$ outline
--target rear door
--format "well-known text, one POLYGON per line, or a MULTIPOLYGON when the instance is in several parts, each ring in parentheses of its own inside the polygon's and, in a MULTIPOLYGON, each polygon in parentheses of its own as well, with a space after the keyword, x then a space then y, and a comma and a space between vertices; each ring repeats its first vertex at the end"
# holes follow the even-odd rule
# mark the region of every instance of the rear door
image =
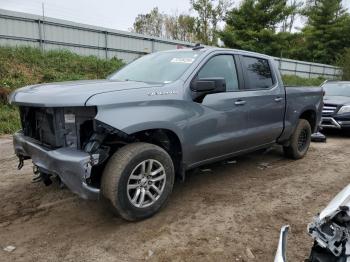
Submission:
POLYGON ((247 141, 247 147, 251 148, 272 143, 279 137, 283 129, 284 113, 286 100, 285 99, 284 88, 278 84, 277 77, 273 70, 274 67, 271 60, 259 57, 240 55, 239 57, 241 64, 244 77, 244 98, 242 98, 246 103, 249 109, 246 126, 246 131, 249 137, 247 141))

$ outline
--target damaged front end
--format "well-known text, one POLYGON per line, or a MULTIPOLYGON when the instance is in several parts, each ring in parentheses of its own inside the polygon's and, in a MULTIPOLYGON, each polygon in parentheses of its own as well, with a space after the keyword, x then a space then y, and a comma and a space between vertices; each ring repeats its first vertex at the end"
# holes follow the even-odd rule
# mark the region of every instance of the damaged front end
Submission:
POLYGON ((38 171, 44 174, 53 175, 57 175, 64 184, 73 192, 85 199, 99 199, 99 189, 95 188, 88 184, 91 173, 92 167, 98 163, 98 155, 91 155, 85 152, 71 148, 65 147, 54 149, 48 149, 42 145, 38 144, 36 140, 28 138, 21 132, 14 133, 14 145, 16 154, 20 158, 31 158, 33 163, 38 171))
POLYGON ((123 135, 126 141, 128 136, 115 129, 96 120, 95 117, 97 111, 95 107, 58 107, 54 108, 40 107, 20 106, 20 113, 22 126, 22 130, 14 134, 13 139, 15 152, 19 159, 19 170, 23 165, 23 161, 27 159, 31 159, 33 163, 35 172, 46 185, 50 184, 50 176, 57 176, 61 182, 73 192, 85 199, 98 199, 100 191, 100 172, 110 155, 110 152, 115 150, 117 142, 123 143, 123 135), (113 139, 114 144, 108 144, 108 136, 119 136, 119 140, 113 139))

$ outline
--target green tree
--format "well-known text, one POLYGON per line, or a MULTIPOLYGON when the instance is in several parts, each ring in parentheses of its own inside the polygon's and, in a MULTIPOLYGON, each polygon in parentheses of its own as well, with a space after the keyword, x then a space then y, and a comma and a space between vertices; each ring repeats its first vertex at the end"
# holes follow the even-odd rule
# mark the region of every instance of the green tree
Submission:
POLYGON ((288 5, 286 0, 243 0, 239 7, 232 9, 227 15, 225 20, 226 24, 224 31, 220 34, 226 46, 241 49, 265 53, 271 55, 279 56, 283 49, 284 41, 292 41, 293 35, 289 33, 278 34, 277 30, 286 19, 295 10, 288 5))
POLYGON ((193 42, 196 40, 195 22, 195 18, 191 16, 184 14, 176 15, 178 14, 174 14, 172 15, 165 15, 164 22, 165 32, 165 36, 168 38, 178 40, 193 42))
POLYGON ((290 14, 287 16, 285 18, 282 25, 281 31, 285 32, 289 32, 291 33, 294 28, 294 24, 296 20, 296 17, 301 14, 304 1, 302 0, 289 0, 288 3, 290 10, 290 14))
POLYGON ((304 52, 305 57, 309 60, 329 64, 334 64, 339 54, 344 53, 344 49, 350 46, 350 19, 349 15, 343 7, 341 0, 311 0, 308 4, 304 12, 307 18, 306 26, 302 30, 305 39, 304 52))
POLYGON ((179 29, 179 34, 178 39, 181 40, 185 41, 194 42, 196 41, 195 28, 195 18, 189 15, 188 15, 183 14, 178 17, 178 22, 180 30, 179 29))
POLYGON ((159 37, 163 36, 164 14, 160 13, 157 7, 155 7, 149 12, 151 13, 143 14, 139 14, 135 19, 133 26, 132 31, 140 34, 144 34, 146 35, 159 37))
POLYGON ((218 23, 223 20, 226 14, 227 9, 232 5, 232 1, 228 0, 189 0, 193 10, 197 13, 196 23, 197 39, 204 44, 211 45, 217 45, 217 31, 218 23))
POLYGON ((191 16, 186 14, 182 14, 178 15, 177 13, 171 14, 166 14, 160 13, 157 7, 154 7, 149 13, 145 14, 139 14, 135 19, 132 30, 134 32, 151 36, 161 37, 165 37, 170 39, 186 41, 194 42, 197 38, 196 23, 196 19, 191 16))

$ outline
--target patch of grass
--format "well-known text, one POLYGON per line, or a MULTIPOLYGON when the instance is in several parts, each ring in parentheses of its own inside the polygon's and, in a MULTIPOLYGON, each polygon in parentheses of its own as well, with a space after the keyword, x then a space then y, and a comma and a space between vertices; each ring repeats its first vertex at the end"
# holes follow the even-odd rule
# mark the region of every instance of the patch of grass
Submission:
POLYGON ((19 130, 20 128, 20 123, 18 111, 17 107, 12 106, 7 104, 0 103, 0 135, 7 134, 11 134, 19 130))
POLYGON ((40 49, 29 47, 0 47, 0 134, 5 134, 12 133, 20 128, 18 113, 17 109, 6 102, 6 98, 9 92, 23 86, 48 82, 54 82, 74 80, 93 79, 102 79, 104 78, 124 65, 122 60, 115 58, 107 60, 102 59, 92 56, 81 56, 65 50, 41 51, 40 49))
POLYGON ((124 65, 122 60, 115 58, 108 60, 100 59, 93 56, 81 56, 65 50, 57 50, 42 52, 40 49, 28 47, 0 47, 0 87, 13 89, 27 85, 48 82, 88 79, 99 79, 104 78, 124 65))
POLYGON ((285 86, 320 86, 326 79, 321 77, 315 78, 303 78, 298 76, 292 75, 283 75, 282 78, 285 86))

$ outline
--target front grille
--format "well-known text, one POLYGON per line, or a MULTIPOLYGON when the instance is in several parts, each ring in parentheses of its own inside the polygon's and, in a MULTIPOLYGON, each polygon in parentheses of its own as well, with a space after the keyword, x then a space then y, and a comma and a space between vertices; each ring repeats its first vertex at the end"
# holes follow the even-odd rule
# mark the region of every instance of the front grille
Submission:
POLYGON ((337 105, 328 104, 324 104, 322 112, 322 116, 330 116, 334 115, 337 111, 338 108, 337 105))
POLYGON ((64 108, 26 107, 22 106, 20 109, 20 113, 22 128, 24 135, 32 138, 44 145, 51 148, 67 147, 80 148, 82 143, 80 138, 85 139, 89 136, 92 129, 92 121, 96 113, 96 107, 70 107, 64 108), (65 119, 65 117, 73 117, 73 119, 65 119))

